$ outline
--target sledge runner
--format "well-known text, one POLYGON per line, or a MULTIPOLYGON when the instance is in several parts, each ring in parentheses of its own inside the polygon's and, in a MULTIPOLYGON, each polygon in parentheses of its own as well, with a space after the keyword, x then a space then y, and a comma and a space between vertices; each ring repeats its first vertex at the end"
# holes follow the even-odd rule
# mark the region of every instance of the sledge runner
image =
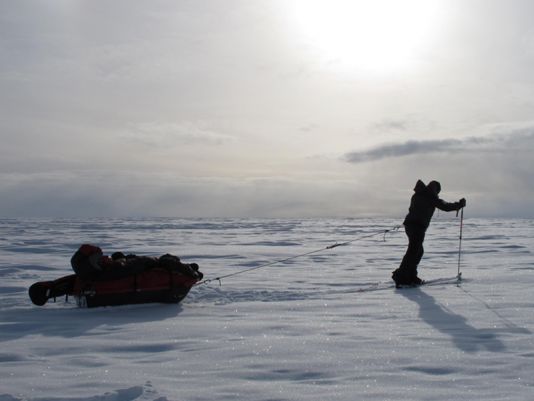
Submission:
POLYGON ((445 211, 452 211, 459 210, 466 206, 466 201, 464 197, 458 201, 450 203, 440 199, 438 195, 441 190, 441 184, 437 181, 432 181, 426 186, 422 180, 418 180, 415 186, 408 213, 403 223, 405 227, 405 231, 409 241, 407 250, 398 269, 393 272, 392 277, 396 284, 397 288, 417 286, 425 282, 419 278, 417 269, 424 252, 423 244, 426 232, 436 208, 445 211))

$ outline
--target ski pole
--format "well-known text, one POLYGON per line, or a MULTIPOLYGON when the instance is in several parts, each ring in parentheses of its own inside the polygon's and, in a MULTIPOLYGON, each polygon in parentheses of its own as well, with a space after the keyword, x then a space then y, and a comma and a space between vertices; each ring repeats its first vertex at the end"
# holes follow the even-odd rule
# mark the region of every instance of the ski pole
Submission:
POLYGON ((460 282, 461 279, 461 273, 460 269, 461 261, 461 249, 462 245, 463 227, 463 208, 461 208, 460 213, 460 228, 459 241, 458 260, 458 273, 457 277, 460 282))

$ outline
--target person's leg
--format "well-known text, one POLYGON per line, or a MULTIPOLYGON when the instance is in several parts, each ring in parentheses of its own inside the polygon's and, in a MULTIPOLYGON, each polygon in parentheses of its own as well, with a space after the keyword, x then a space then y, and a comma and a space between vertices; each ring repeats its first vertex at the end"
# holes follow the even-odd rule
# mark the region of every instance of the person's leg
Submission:
POLYGON ((407 250, 398 269, 392 275, 395 282, 405 284, 412 283, 417 276, 417 267, 424 253, 423 243, 425 234, 425 230, 421 228, 407 225, 405 227, 405 231, 409 241, 407 250))
POLYGON ((426 230, 422 228, 418 227, 408 227, 410 242, 412 245, 412 256, 409 261, 409 265, 408 270, 409 280, 414 284, 421 284, 424 282, 418 276, 418 266, 424 254, 424 249, 423 244, 426 230))
POLYGON ((408 245, 404 256, 399 267, 399 270, 407 270, 409 265, 410 265, 410 260, 414 258, 413 257, 412 255, 414 251, 413 249, 413 245, 407 230, 405 232, 408 238, 408 245))
POLYGON ((411 269, 412 275, 413 278, 417 278, 418 274, 418 266, 424 254, 423 241, 422 239, 418 238, 416 240, 417 244, 421 244, 416 247, 418 248, 416 253, 415 254, 412 262, 414 267, 411 269))

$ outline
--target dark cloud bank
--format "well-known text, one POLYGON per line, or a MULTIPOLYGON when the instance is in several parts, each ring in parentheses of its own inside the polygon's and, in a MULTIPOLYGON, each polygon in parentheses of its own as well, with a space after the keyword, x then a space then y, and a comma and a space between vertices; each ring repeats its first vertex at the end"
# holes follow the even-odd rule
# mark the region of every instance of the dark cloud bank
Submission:
POLYGON ((473 151, 482 152, 493 152, 497 151, 506 152, 524 149, 526 147, 532 149, 534 142, 534 131, 507 135, 471 137, 460 139, 422 140, 411 140, 400 143, 393 143, 380 145, 366 150, 350 152, 344 155, 344 159, 351 163, 359 163, 399 157, 423 154, 448 153, 473 151))
POLYGON ((534 128, 512 134, 454 139, 410 141, 379 146, 371 149, 346 154, 343 159, 354 166, 352 178, 321 180, 317 178, 306 181, 290 177, 254 179, 212 177, 203 179, 182 177, 166 174, 161 175, 141 172, 129 173, 105 169, 97 171, 81 172, 61 170, 55 173, 37 172, 0 174, 0 217, 79 217, 110 216, 253 217, 369 216, 378 215, 402 218, 405 213, 413 185, 419 177, 426 181, 431 178, 443 181, 445 199, 454 200, 464 196, 468 199, 469 217, 533 217, 534 181, 532 155, 534 147, 534 128))

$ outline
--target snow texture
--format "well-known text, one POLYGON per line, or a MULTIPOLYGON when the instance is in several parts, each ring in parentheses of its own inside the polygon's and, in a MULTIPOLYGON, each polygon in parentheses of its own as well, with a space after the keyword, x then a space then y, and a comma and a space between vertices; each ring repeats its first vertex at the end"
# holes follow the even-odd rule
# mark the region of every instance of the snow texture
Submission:
MULTIPOLYGON (((30 220, 0 219, 0 401, 103 401, 226 400, 230 401, 317 400, 531 400, 534 388, 534 291, 534 259, 533 254, 534 220, 486 220, 465 218, 461 256, 462 284, 451 283, 399 290, 389 287, 391 271, 397 267, 407 243, 403 230, 382 234, 400 221, 380 219, 314 219, 302 220, 250 219, 158 219, 30 220), (195 287, 180 305, 149 304, 87 309, 77 308, 74 300, 52 302, 40 308, 31 304, 26 291, 32 283, 72 273, 68 261, 80 244, 88 242, 101 246, 106 254, 119 251, 148 255, 178 254, 184 262, 197 262, 208 280, 315 250, 322 251, 195 287), (348 241, 353 243, 326 250, 329 245, 348 241)), ((460 220, 451 213, 436 215, 425 240, 426 253, 420 268, 420 276, 427 279, 453 277, 457 274, 460 220)))

